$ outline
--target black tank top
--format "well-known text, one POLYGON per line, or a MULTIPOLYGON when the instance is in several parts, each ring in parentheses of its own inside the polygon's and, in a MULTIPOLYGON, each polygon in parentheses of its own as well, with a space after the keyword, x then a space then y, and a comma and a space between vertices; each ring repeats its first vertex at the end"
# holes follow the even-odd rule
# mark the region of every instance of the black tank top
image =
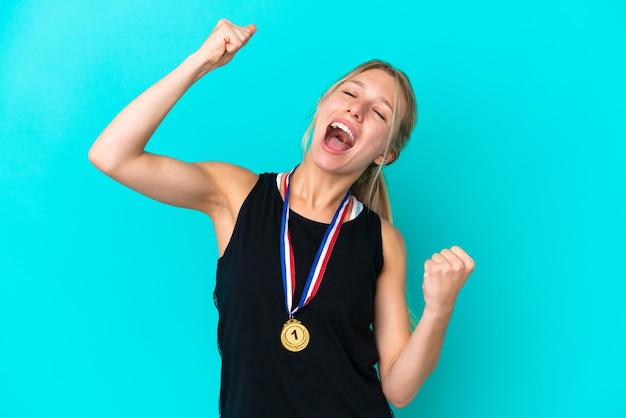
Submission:
MULTIPOLYGON (((392 413, 382 392, 375 366, 378 356, 371 327, 377 277, 383 266, 380 218, 366 207, 356 218, 345 223, 342 227, 319 289, 313 300, 294 316, 310 330, 310 344, 302 351, 295 353, 286 350, 280 343, 280 333, 287 318, 281 274, 280 243, 280 226, 283 201, 276 185, 276 174, 264 173, 259 179, 242 206, 230 241, 223 255, 218 261, 214 299, 219 312, 218 341, 222 362, 220 414, 223 418, 246 418, 251 417, 288 418, 376 418, 391 417, 392 413)), ((289 223, 296 270, 295 304, 299 300, 314 257, 328 225, 309 220, 291 211, 289 223)))

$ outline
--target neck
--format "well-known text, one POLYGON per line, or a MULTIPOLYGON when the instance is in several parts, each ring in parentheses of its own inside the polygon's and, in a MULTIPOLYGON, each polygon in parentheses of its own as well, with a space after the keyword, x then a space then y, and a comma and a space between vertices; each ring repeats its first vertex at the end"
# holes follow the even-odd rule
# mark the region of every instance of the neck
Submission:
POLYGON ((298 167, 293 174, 290 181, 289 204, 290 208, 301 215, 316 221, 328 223, 334 214, 342 200, 356 179, 349 176, 330 173, 323 171, 316 166, 305 159, 298 167))

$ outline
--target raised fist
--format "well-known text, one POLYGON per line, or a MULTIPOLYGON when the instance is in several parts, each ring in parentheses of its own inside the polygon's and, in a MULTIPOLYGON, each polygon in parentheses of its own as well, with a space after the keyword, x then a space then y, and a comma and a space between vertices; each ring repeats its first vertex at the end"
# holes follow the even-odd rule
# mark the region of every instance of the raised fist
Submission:
POLYGON ((423 290, 425 302, 425 307, 436 313, 451 314, 458 294, 475 267, 474 261, 464 250, 457 246, 454 246, 449 249, 445 249, 438 253, 433 254, 431 258, 424 263, 424 271, 423 290))
POLYGON ((196 53, 202 57, 204 61, 214 69, 226 64, 232 59, 236 52, 245 45, 256 31, 256 26, 252 24, 245 26, 238 26, 225 19, 220 19, 210 34, 201 46, 196 53))

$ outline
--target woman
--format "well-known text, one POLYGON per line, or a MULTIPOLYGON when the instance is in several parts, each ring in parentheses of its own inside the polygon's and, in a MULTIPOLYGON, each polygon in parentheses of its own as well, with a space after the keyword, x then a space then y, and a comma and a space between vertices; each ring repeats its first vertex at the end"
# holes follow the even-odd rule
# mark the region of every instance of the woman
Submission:
POLYGON ((415 124, 416 108, 412 88, 404 75, 381 61, 366 62, 338 82, 321 98, 312 125, 312 137, 301 165, 289 173, 257 175, 242 167, 216 162, 188 163, 144 152, 144 146, 170 109, 195 81, 231 60, 256 32, 255 25, 238 26, 221 19, 201 47, 169 74, 134 100, 105 128, 90 150, 89 158, 100 170, 136 191, 168 204, 199 210, 209 215, 214 224, 219 253, 215 299, 220 315, 218 337, 222 359, 221 416, 232 417, 391 417, 388 401, 399 408, 408 405, 436 365, 458 292, 475 266, 473 260, 459 247, 441 250, 425 262, 423 284, 425 307, 415 330, 411 332, 405 297, 406 254, 401 234, 389 223, 390 214, 380 167, 395 160, 415 124))

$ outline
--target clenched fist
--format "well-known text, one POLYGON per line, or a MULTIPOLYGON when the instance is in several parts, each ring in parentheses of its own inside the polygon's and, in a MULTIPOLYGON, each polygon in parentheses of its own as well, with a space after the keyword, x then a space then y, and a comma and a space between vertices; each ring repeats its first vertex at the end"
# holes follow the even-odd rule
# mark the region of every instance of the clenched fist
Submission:
POLYGON ((256 30, 256 26, 252 24, 245 26, 238 26, 225 19, 220 19, 210 34, 201 46, 196 52, 211 69, 214 69, 223 66, 229 62, 238 50, 245 46, 256 30))
POLYGON ((462 249, 458 246, 454 246, 449 249, 445 249, 438 253, 433 254, 431 258, 424 263, 424 267, 423 290, 425 302, 425 308, 439 314, 451 314, 458 294, 469 276, 472 272, 475 266, 474 260, 462 249))

